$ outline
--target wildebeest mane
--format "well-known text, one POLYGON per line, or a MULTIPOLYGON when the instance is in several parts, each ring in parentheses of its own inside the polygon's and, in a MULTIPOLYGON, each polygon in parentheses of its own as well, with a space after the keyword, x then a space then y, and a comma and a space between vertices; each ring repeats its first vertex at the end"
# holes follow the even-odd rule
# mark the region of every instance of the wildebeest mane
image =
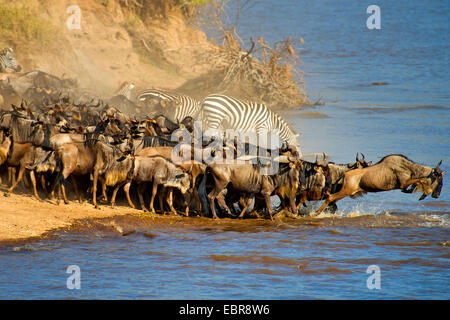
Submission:
POLYGON ((392 154, 384 156, 381 160, 380 160, 375 164, 378 164, 382 162, 387 158, 393 156, 398 156, 403 158, 413 163, 417 163, 415 162, 414 161, 410 159, 406 156, 402 154, 392 154))

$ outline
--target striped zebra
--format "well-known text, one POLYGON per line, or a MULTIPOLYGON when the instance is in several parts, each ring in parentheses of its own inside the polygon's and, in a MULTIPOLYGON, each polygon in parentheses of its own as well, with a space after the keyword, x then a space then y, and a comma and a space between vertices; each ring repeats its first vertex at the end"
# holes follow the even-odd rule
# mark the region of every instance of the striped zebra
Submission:
POLYGON ((0 72, 6 72, 8 68, 12 69, 17 72, 21 70, 21 68, 18 64, 16 58, 12 55, 13 49, 11 48, 4 48, 0 53, 0 72))
POLYGON ((137 101, 155 100, 164 101, 172 101, 176 103, 175 110, 170 110, 170 114, 163 114, 167 117, 172 121, 178 123, 185 119, 185 118, 189 116, 197 120, 200 114, 202 102, 192 98, 188 96, 175 93, 170 93, 166 91, 155 89, 149 89, 140 93, 137 97, 137 101))
POLYGON ((225 95, 213 94, 205 98, 202 105, 202 117, 205 130, 212 129, 223 131, 225 129, 233 129, 245 132, 255 131, 258 134, 268 133, 278 129, 278 136, 281 141, 295 146, 301 155, 298 139, 299 134, 296 134, 288 122, 282 117, 261 103, 251 102, 244 102, 234 98, 225 95))
POLYGON ((131 93, 135 86, 134 84, 127 81, 124 81, 120 86, 118 90, 115 93, 116 97, 117 95, 121 95, 125 97, 129 100, 131 100, 131 93))

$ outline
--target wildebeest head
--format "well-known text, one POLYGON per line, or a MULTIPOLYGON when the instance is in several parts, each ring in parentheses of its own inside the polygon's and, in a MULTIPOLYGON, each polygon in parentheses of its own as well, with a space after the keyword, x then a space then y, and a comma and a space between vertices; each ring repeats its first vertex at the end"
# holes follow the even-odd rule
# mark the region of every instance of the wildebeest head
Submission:
POLYGON ((432 179, 431 180, 429 188, 425 188, 423 195, 418 199, 422 200, 426 198, 428 194, 432 193, 432 197, 436 199, 439 198, 441 191, 443 183, 443 174, 447 171, 443 171, 440 167, 442 160, 437 164, 437 165, 431 172, 428 178, 432 179))
POLYGON ((362 154, 362 158, 361 159, 358 157, 359 153, 357 153, 356 156, 356 162, 355 164, 356 168, 365 168, 370 166, 371 164, 372 166, 372 161, 366 162, 364 154, 362 154))
POLYGON ((175 174, 174 179, 171 179, 163 185, 177 188, 182 192, 180 193, 184 194, 190 189, 191 185, 191 181, 190 174, 181 171, 175 174))
POLYGON ((323 189, 323 193, 328 195, 331 191, 332 185, 332 178, 331 171, 329 167, 327 159, 327 155, 323 152, 323 159, 319 162, 317 156, 314 166, 314 170, 318 173, 322 173, 325 178, 325 185, 323 189))
POLYGON ((180 124, 184 125, 185 128, 191 133, 193 132, 194 128, 194 121, 195 121, 191 116, 187 116, 182 120, 180 124))
MULTIPOLYGON (((298 160, 294 162, 294 165, 298 168, 299 172, 298 176, 299 182, 300 187, 303 188, 306 184, 306 178, 304 168, 302 162, 299 160, 298 160)), ((292 163, 291 161, 290 165, 291 169, 293 167, 292 163)))

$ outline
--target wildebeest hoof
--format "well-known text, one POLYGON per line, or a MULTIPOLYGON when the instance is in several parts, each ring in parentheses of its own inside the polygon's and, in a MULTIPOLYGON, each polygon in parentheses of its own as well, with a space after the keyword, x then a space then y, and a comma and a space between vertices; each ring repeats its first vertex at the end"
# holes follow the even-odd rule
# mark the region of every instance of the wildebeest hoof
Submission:
POLYGON ((10 197, 10 193, 6 192, 4 194, 5 197, 10 197))

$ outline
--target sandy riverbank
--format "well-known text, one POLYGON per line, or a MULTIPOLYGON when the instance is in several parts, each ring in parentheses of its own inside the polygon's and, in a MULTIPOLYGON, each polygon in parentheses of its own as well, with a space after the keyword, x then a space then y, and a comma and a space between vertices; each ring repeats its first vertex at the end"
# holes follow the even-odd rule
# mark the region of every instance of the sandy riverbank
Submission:
POLYGON ((12 194, 10 198, 1 196, 0 201, 0 242, 19 241, 42 237, 50 231, 57 229, 69 227, 78 220, 92 218, 101 218, 128 215, 139 215, 141 211, 130 208, 124 207, 118 207, 114 209, 108 206, 102 206, 101 210, 95 209, 88 201, 81 204, 75 202, 71 202, 67 205, 62 204, 57 205, 48 201, 38 201, 30 195, 24 195, 12 194))

